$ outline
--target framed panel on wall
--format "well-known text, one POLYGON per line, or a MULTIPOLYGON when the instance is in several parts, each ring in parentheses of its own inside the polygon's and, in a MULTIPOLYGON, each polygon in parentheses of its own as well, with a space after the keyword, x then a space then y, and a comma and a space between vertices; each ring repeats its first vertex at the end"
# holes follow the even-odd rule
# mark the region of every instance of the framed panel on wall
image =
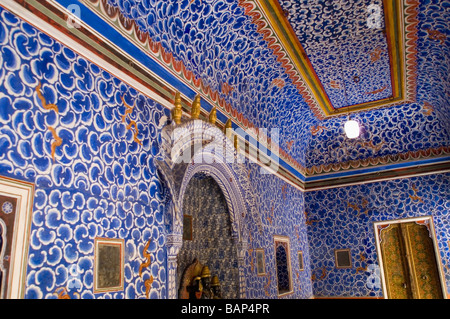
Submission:
POLYGON ((335 249, 335 264, 337 269, 340 269, 351 268, 352 266, 350 249, 335 249))
POLYGON ((0 176, 0 280, 0 297, 3 299, 20 299, 24 298, 27 262, 32 211, 33 207, 34 189, 34 184, 21 181, 0 176))
POLYGON ((298 257, 299 267, 299 271, 303 271, 304 269, 303 254, 303 252, 302 251, 298 251, 298 257))
POLYGON ((193 216, 184 214, 183 217, 183 240, 193 240, 193 234, 192 221, 192 217, 193 216))
POLYGON ((289 237, 276 235, 274 238, 275 260, 276 264, 277 281, 278 291, 278 296, 283 296, 289 294, 293 292, 292 276, 291 267, 290 250, 290 246, 289 237))
POLYGON ((96 238, 95 241, 94 266, 94 293, 117 291, 123 290, 124 286, 124 239, 96 238))
POLYGON ((266 275, 265 264, 265 256, 264 249, 256 249, 256 264, 257 274, 258 276, 262 276, 266 275))

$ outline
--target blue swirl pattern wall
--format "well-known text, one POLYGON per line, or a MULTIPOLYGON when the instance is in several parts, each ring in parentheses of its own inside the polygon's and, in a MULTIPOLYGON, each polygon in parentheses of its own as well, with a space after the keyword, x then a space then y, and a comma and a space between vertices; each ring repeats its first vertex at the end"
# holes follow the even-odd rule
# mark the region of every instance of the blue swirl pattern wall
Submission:
POLYGON ((305 197, 305 209, 311 221, 307 227, 310 246, 312 281, 314 296, 323 297, 335 296, 358 297, 382 297, 380 272, 373 226, 374 222, 422 216, 432 216, 435 228, 442 266, 448 291, 450 290, 450 257, 449 236, 450 232, 448 219, 450 212, 450 173, 418 177, 323 190, 307 193, 305 197), (334 249, 351 249, 352 267, 347 269, 336 269, 334 253, 334 249))
POLYGON ((68 292, 71 298, 145 298, 144 279, 154 278, 150 298, 164 298, 166 281, 163 213, 166 193, 157 176, 153 158, 158 150, 158 124, 161 117, 169 114, 167 110, 39 31, 4 10, 0 10, 0 146, 0 174, 33 182, 36 187, 29 253, 26 298, 50 298, 58 296, 54 291, 71 283, 72 287, 68 292), (123 292, 107 293, 96 296, 92 294, 94 237, 125 238, 125 288, 123 292), (144 269, 142 279, 138 274, 140 264, 145 261, 142 251, 150 237, 151 266, 144 269), (130 126, 131 120, 137 124, 130 126), (126 112, 134 106, 131 113, 126 112))
MULTIPOLYGON (((159 150, 160 119, 164 116, 171 116, 169 111, 121 81, 2 8, 0 12, 0 175, 33 182, 36 186, 32 223, 25 298, 58 298, 63 288, 67 297, 74 298, 147 298, 145 280, 153 278, 148 298, 167 298, 167 265, 165 211, 170 195, 159 177, 153 161, 159 150), (125 239, 124 291, 93 294, 94 278, 94 240, 98 237, 125 239), (151 264, 139 275, 141 264, 145 263, 149 252, 151 264), (149 239, 151 243, 144 254, 149 239)), ((288 298, 311 298, 310 272, 298 272, 297 251, 303 251, 308 263, 306 230, 302 221, 303 193, 271 174, 261 174, 258 164, 245 163, 254 193, 258 194, 257 206, 261 216, 251 216, 247 226, 252 239, 245 257, 248 267, 244 270, 249 298, 277 298, 276 270, 273 235, 289 236, 291 241, 293 289, 288 298), (263 248, 265 253, 266 276, 256 276, 256 248, 263 248)))
MULTIPOLYGON (((416 102, 383 109, 363 112, 351 116, 361 124, 361 135, 359 139, 353 140, 346 139, 343 129, 344 124, 347 119, 344 117, 324 120, 320 124, 323 129, 312 134, 307 152, 306 167, 319 167, 331 164, 355 161, 361 161, 371 158, 411 153, 422 150, 435 149, 447 146, 450 139, 450 128, 448 102, 449 83, 441 80, 448 74, 449 56, 449 43, 448 28, 444 21, 448 21, 448 4, 444 1, 421 1, 419 7, 420 30, 417 42, 418 48, 417 63, 418 67, 417 78, 417 97, 416 102), (433 30, 442 33, 441 41, 432 36, 433 30)), ((372 77, 381 79, 385 76, 365 67, 359 67, 355 65, 354 68, 364 70, 372 77)), ((322 59, 321 51, 312 49, 311 60, 322 59)), ((323 66, 325 70, 329 70, 331 60, 324 60, 323 66)), ((362 88, 363 91, 370 91, 370 88, 362 88)), ((294 7, 288 10, 303 9, 294 7)), ((344 34, 348 32, 342 26, 344 34)), ((323 50, 332 50, 325 47, 323 50)))

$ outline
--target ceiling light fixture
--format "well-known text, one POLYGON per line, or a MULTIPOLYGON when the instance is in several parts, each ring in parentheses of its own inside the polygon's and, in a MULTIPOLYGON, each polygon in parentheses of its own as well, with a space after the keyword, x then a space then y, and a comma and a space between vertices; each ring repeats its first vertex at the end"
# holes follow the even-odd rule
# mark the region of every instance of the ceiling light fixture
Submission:
POLYGON ((360 132, 359 126, 358 122, 354 120, 348 119, 346 123, 344 125, 344 129, 346 134, 348 138, 353 139, 358 137, 360 132))

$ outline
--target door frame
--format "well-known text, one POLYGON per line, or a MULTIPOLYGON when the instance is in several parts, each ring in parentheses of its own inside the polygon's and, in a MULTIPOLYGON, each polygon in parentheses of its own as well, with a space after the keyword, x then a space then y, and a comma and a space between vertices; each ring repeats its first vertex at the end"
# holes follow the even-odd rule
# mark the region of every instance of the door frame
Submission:
POLYGON ((376 222, 373 223, 377 253, 378 257, 382 287, 383 295, 384 299, 388 299, 387 289, 384 270, 383 259, 381 251, 380 234, 382 230, 390 225, 403 223, 424 221, 429 223, 429 230, 433 245, 435 258, 437 265, 443 298, 447 299, 448 295, 447 295, 445 278, 440 257, 433 219, 432 216, 423 216, 419 217, 407 218, 402 219, 388 220, 376 222))
POLYGON ((7 287, 3 286, 3 290, 0 295, 5 299, 21 299, 25 297, 26 274, 28 262, 28 258, 29 240, 31 228, 34 197, 34 193, 35 189, 34 184, 3 176, 0 176, 0 195, 14 198, 17 200, 15 216, 15 221, 12 240, 10 263, 10 267, 7 275, 8 279, 8 283, 7 287))

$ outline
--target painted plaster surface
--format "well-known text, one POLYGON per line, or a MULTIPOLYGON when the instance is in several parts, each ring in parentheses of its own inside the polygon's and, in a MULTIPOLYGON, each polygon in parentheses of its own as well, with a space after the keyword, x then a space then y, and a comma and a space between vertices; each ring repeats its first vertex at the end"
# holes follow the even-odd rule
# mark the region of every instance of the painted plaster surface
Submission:
POLYGON ((154 281, 149 298, 165 298, 165 265, 166 260, 163 212, 166 194, 156 174, 153 157, 158 150, 157 136, 159 119, 169 113, 163 108, 44 34, 4 10, 0 10, 0 124, 0 174, 32 182, 36 185, 32 222, 25 298, 57 298, 57 289, 65 289, 71 298, 143 298, 146 292, 144 281, 153 275, 154 281), (125 287, 123 291, 93 295, 94 241, 95 237, 125 238, 125 287), (143 248, 150 238, 151 265, 139 277, 139 267, 144 261, 143 248), (129 114, 121 98, 134 108, 129 114), (132 120, 137 125, 128 127, 132 120), (139 142, 134 141, 136 131, 139 142))
MULTIPOLYGON (((348 141, 343 132, 344 117, 320 120, 313 115, 281 64, 275 60, 276 54, 269 46, 273 38, 265 38, 257 19, 246 11, 255 5, 250 1, 142 1, 108 0, 108 4, 129 20, 134 22, 155 41, 223 97, 239 112, 257 127, 268 128, 275 127, 280 129, 280 146, 299 163, 308 168, 351 161, 360 161, 387 156, 440 148, 448 145, 449 138, 448 99, 448 81, 442 80, 447 78, 448 55, 447 1, 422 1, 417 8, 418 30, 417 39, 412 40, 417 46, 417 83, 416 102, 373 111, 362 112, 354 115, 362 127, 362 135, 358 141, 348 141)), ((373 29, 367 26, 368 6, 373 2, 358 0, 349 2, 337 1, 332 4, 325 4, 314 1, 297 2, 285 0, 280 5, 305 51, 330 99, 339 108, 367 101, 388 98, 392 92, 386 39, 379 28, 373 29), (353 81, 356 75, 360 81, 353 81)), ((374 1, 379 7, 383 10, 381 1, 374 1)))
MULTIPOLYGON (((154 159, 160 150, 159 137, 162 116, 169 116, 169 111, 28 24, 2 9, 0 15, 0 175, 33 182, 36 186, 26 282, 26 298, 57 298, 61 288, 72 298, 165 298, 167 294, 166 226, 164 217, 169 199, 169 194, 154 165, 154 159), (121 238, 125 240, 124 291, 93 294, 94 242, 95 237, 121 238), (139 273, 148 253, 152 262, 139 273), (144 284, 151 276, 153 281, 149 291, 144 284)), ((335 189, 304 194, 271 174, 262 174, 258 165, 246 163, 245 167, 255 199, 258 214, 247 214, 245 228, 249 239, 243 272, 247 282, 247 297, 252 298, 277 298, 276 268, 274 246, 274 235, 289 237, 290 244, 292 291, 286 298, 309 298, 316 294, 320 296, 333 295, 380 296, 380 290, 367 278, 376 279, 376 259, 370 223, 377 220, 432 214, 435 220, 439 244, 448 284, 448 213, 449 207, 448 174, 444 174, 335 189), (337 246, 351 246, 356 269, 333 271, 329 250, 337 246), (260 277, 256 272, 256 249, 264 249, 266 270, 260 277), (305 270, 299 271, 298 251, 303 251, 305 270)), ((367 113, 363 118, 376 126, 365 133, 377 147, 380 143, 394 153, 442 145, 448 136, 446 95, 448 85, 424 81, 419 90, 444 108, 426 115, 425 98, 412 105, 367 113), (389 121, 393 129, 380 130, 389 121)), ((257 89, 250 94, 242 87, 237 90, 257 102, 257 109, 242 102, 242 110, 254 115, 255 123, 295 127, 290 136, 301 140, 312 135, 310 165, 328 163, 336 154, 326 151, 331 147, 334 152, 347 142, 336 138, 332 132, 341 129, 341 120, 324 121, 326 129, 316 136, 295 123, 311 121, 310 113, 296 102, 298 97, 290 98, 295 88, 288 83, 282 87, 272 87, 270 97, 261 97, 270 86, 266 80, 251 73, 257 89), (302 112, 275 112, 272 106, 287 103, 302 112), (320 155, 315 149, 324 150, 320 155)), ((436 63, 446 49, 424 33, 421 37, 421 46, 433 48, 433 56, 421 56, 421 68, 436 80, 446 69, 436 63)), ((219 50, 225 66, 213 71, 214 85, 219 88, 218 74, 235 74, 231 70, 235 57, 219 50), (225 57, 232 59, 227 65, 225 57)), ((252 26, 235 4, 227 3, 237 15, 232 25, 247 27, 249 38, 257 38, 252 26)), ((215 10, 225 16, 225 7, 200 6, 196 0, 185 14, 194 19, 201 7, 207 17, 215 10)), ((158 33, 169 49, 175 44, 182 46, 183 34, 178 42, 172 42, 164 22, 158 22, 158 33)), ((433 16, 423 13, 422 24, 438 29, 442 26, 439 19, 427 21, 433 16)), ((292 151, 305 161, 306 144, 292 144, 292 151)), ((373 156, 365 147, 355 150, 354 158, 373 156)), ((424 3, 424 8, 442 11, 444 7, 424 3)), ((263 65, 268 58, 260 52, 261 60, 256 65, 263 65)), ((268 79, 283 76, 275 69, 268 79)), ((230 95, 230 101, 239 101, 242 95, 230 95)), ((159 4, 155 9, 168 11, 167 5, 159 4)), ((336 156, 341 160, 348 159, 349 153, 336 156)), ((121 2, 127 11, 132 7, 121 2)), ((259 69, 249 64, 251 70, 259 69)))
MULTIPOLYGON (((36 183, 32 221, 25 298, 163 298, 167 296, 167 263, 165 214, 169 195, 157 172, 154 161, 160 147, 158 138, 161 118, 169 115, 169 111, 36 29, 6 11, 0 10, 0 123, 0 175, 36 183), (124 291, 93 294, 94 242, 95 237, 120 238, 125 240, 124 291), (152 277, 153 281, 148 291, 144 282, 152 277), (139 270, 148 260, 146 255, 150 255, 150 265, 139 270)), ((245 163, 257 197, 260 217, 253 216, 245 227, 251 232, 252 240, 245 257, 246 263, 243 272, 247 281, 248 297, 277 298, 273 235, 290 236, 292 259, 293 292, 290 297, 307 297, 311 294, 308 271, 299 273, 296 252, 303 249, 307 263, 306 232, 301 220, 303 201, 303 195, 271 174, 261 174, 259 165, 245 163), (255 248, 265 248, 267 276, 258 278, 254 267, 255 248), (283 195, 270 189, 279 189, 283 195)))
POLYGON ((377 256, 373 223, 378 221, 393 220, 422 216, 432 216, 435 228, 442 266, 448 291, 450 287, 450 274, 449 270, 450 254, 449 242, 450 226, 449 220, 450 208, 450 175, 449 173, 389 181, 318 191, 307 193, 305 197, 306 201, 305 209, 311 219, 308 225, 313 292, 315 296, 323 297, 334 296, 360 297, 371 296, 382 297, 379 264, 377 256), (334 249, 351 249, 352 268, 346 269, 335 269, 334 249))

